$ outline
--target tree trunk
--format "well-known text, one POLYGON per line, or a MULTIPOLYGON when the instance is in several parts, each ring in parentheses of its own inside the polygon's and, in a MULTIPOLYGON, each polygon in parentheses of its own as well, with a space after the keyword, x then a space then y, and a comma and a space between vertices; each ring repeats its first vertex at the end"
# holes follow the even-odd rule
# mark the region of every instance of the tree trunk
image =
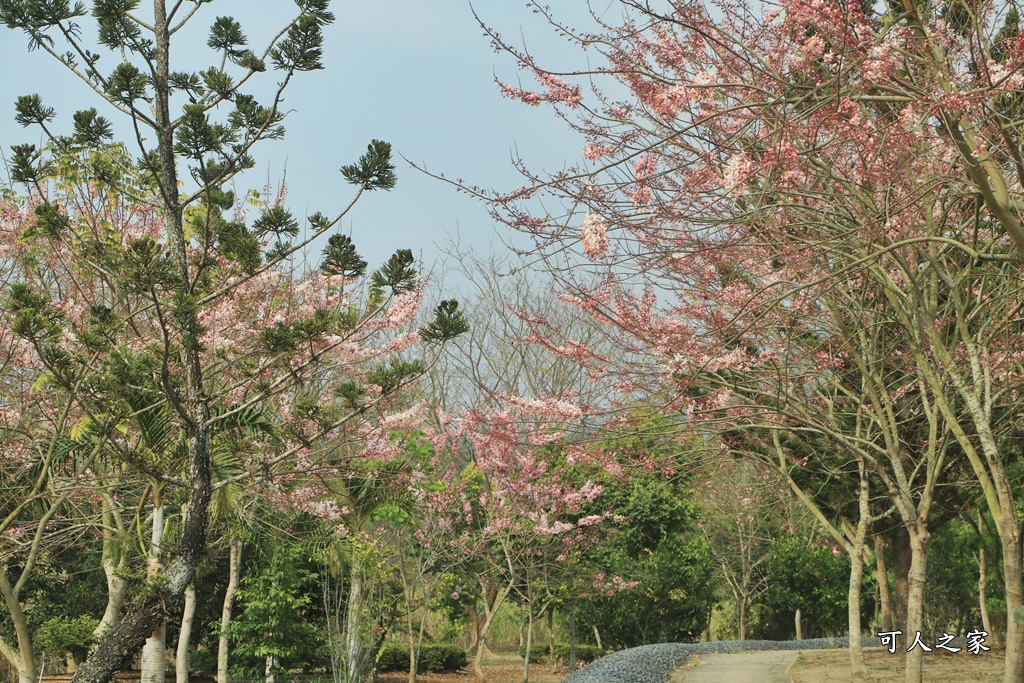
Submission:
MULTIPOLYGON (((174 326, 180 336, 181 404, 187 426, 189 503, 187 512, 182 522, 178 553, 165 572, 166 583, 124 617, 120 623, 109 631, 74 675, 73 683, 108 683, 115 672, 136 654, 147 638, 167 618, 167 609, 176 609, 205 554, 210 501, 212 496, 209 415, 200 353, 198 310, 184 305, 173 312, 174 326)), ((159 181, 170 257, 183 283, 178 289, 185 303, 191 294, 189 284, 192 280, 183 225, 183 208, 180 203, 173 123, 170 108, 170 25, 167 14, 166 0, 154 0, 153 26, 154 30, 155 70, 153 81, 154 128, 160 165, 159 181)))
POLYGON ((977 559, 979 570, 978 590, 979 600, 979 605, 982 621, 983 630, 988 633, 992 633, 990 618, 987 607, 987 561, 984 546, 981 546, 977 559))
POLYGON ((231 621, 234 601, 240 580, 242 543, 240 539, 232 538, 230 544, 229 567, 229 580, 223 604, 220 625, 220 634, 218 640, 217 683, 229 683, 228 665, 229 657, 229 643, 225 633, 231 621))
MULTIPOLYGON (((141 683, 165 683, 166 671, 166 622, 162 619, 160 624, 156 627, 146 641, 142 651, 141 670, 141 683)), ((151 581, 162 571, 161 556, 162 552, 161 548, 165 523, 165 510, 162 502, 160 489, 154 488, 154 508, 149 556, 147 560, 147 579, 151 581)))
POLYGON ((907 610, 909 589, 908 579, 912 558, 909 533, 903 523, 899 521, 890 533, 890 544, 892 551, 894 580, 893 585, 894 591, 892 608, 894 628, 899 629, 907 623, 907 610))
POLYGON ((2 645, 0 649, 8 661, 17 669, 19 677, 19 683, 36 683, 37 668, 27 616, 23 610, 15 591, 8 579, 6 566, 0 565, 0 591, 3 595, 12 619, 18 643, 17 650, 1 641, 2 645))
POLYGON ((487 646, 487 637, 489 630, 498 611, 503 604, 512 586, 511 582, 510 584, 499 590, 495 589, 493 602, 489 605, 484 601, 485 611, 485 619, 480 632, 477 651, 473 661, 474 671, 478 681, 485 683, 487 679, 482 667, 482 662, 487 646))
POLYGON ((530 662, 532 646, 533 626, 533 614, 532 605, 528 601, 527 606, 528 614, 526 634, 525 645, 525 652, 523 668, 523 683, 529 683, 530 662))
POLYGON ((94 632, 94 636, 98 638, 106 631, 116 625, 120 620, 120 614, 128 586, 127 580, 116 574, 113 562, 104 560, 103 567, 106 576, 107 592, 107 601, 104 613, 94 632))
POLYGON ((801 609, 796 609, 794 619, 795 626, 796 640, 803 640, 802 626, 801 621, 801 609))
POLYGON ((848 624, 851 665, 851 677, 853 681, 867 681, 867 671, 864 659, 861 638, 862 625, 861 618, 861 589, 863 574, 863 545, 859 545, 855 550, 850 552, 851 567, 848 591, 848 624))
POLYGON ((185 601, 177 647, 175 664, 176 674, 176 683, 189 683, 189 645, 196 607, 196 593, 194 584, 190 584, 185 593, 185 601))
POLYGON ((1024 626, 1016 622, 1015 611, 1024 605, 1024 581, 1022 581, 1021 546, 1015 512, 1011 509, 1008 514, 1014 516, 1012 520, 1000 520, 1000 524, 1008 527, 1012 525, 1012 529, 1002 529, 1001 538, 1003 560, 1004 590, 1007 612, 1006 629, 1004 683, 1021 683, 1024 679, 1024 626))
POLYGON ((165 683, 166 677, 166 647, 165 643, 166 633, 166 621, 162 618, 159 624, 153 631, 142 649, 142 655, 140 683, 165 683))
POLYGON ((120 619, 120 614, 128 586, 127 580, 118 574, 117 570, 124 567, 125 563, 126 553, 115 553, 113 532, 114 524, 114 514, 110 500, 105 495, 102 504, 102 517, 104 525, 102 555, 101 564, 105 575, 107 587, 107 601, 104 613, 93 634, 98 639, 109 629, 116 625, 120 619), (115 563, 115 556, 119 556, 119 561, 115 563))
POLYGON ((479 633, 482 620, 474 600, 466 605, 466 609, 469 623, 468 636, 468 642, 466 648, 467 654, 471 659, 475 659, 476 650, 479 645, 479 633))
MULTIPOLYGON (((924 591, 926 580, 927 552, 930 535, 927 530, 915 529, 910 535, 911 562, 907 578, 908 587, 907 602, 907 617, 904 639, 908 646, 913 643, 916 635, 924 629, 924 591)), ((906 654, 905 683, 922 683, 923 651, 921 646, 915 646, 913 650, 906 654)))
POLYGON ((364 590, 361 563, 354 557, 350 565, 350 582, 348 600, 346 608, 345 647, 345 656, 346 678, 347 683, 361 683, 365 645, 361 628, 361 619, 363 610, 364 590))
POLYGON ((879 597, 881 609, 881 630, 884 632, 893 630, 894 626, 892 597, 888 577, 888 570, 885 560, 885 539, 877 533, 874 537, 874 548, 876 560, 875 576, 879 591, 879 597))
POLYGON ((746 596, 740 595, 737 599, 737 626, 738 630, 737 639, 740 641, 746 641, 746 627, 747 611, 746 596))
POLYGON ((851 665, 851 676, 853 681, 867 681, 867 669, 864 659, 861 638, 862 634, 861 611, 861 592, 865 555, 865 543, 870 515, 870 495, 868 476, 863 458, 858 458, 859 475, 858 498, 858 525, 847 547, 851 565, 848 593, 848 630, 851 665))

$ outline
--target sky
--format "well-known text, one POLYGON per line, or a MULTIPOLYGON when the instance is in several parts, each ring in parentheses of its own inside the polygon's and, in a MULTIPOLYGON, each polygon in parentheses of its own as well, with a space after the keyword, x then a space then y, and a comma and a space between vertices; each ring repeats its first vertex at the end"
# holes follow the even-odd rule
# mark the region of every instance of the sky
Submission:
MULTIPOLYGON (((584 143, 546 108, 533 108, 502 98, 494 79, 515 83, 521 78, 511 57, 495 53, 466 0, 414 0, 334 1, 331 8, 338 20, 325 31, 325 70, 299 74, 285 94, 287 136, 281 141, 267 141, 253 149, 256 166, 236 186, 240 191, 287 179, 289 208, 300 218, 319 211, 331 216, 347 203, 354 187, 345 183, 337 169, 356 160, 372 138, 391 142, 395 152, 438 173, 484 187, 513 189, 524 184, 510 162, 517 152, 536 169, 555 170, 578 161, 584 143)), ((507 229, 494 225, 483 204, 414 169, 398 157, 398 184, 392 192, 366 194, 343 222, 342 231, 351 234, 359 252, 373 265, 383 262, 396 248, 410 248, 430 269, 448 240, 457 234, 464 249, 485 252, 513 239, 507 229)), ((28 52, 25 36, 0 26, 0 76, 7 103, 0 101, 0 148, 8 157, 11 144, 41 142, 39 131, 23 129, 13 121, 15 97, 36 92, 59 113, 54 130, 69 133, 73 111, 94 106, 117 122, 116 113, 105 109, 99 97, 43 51, 28 52)), ((291 0, 217 0, 203 6, 172 48, 172 69, 203 68, 220 62, 205 44, 209 26, 216 16, 229 15, 240 21, 252 47, 260 46, 296 12, 291 0)), ((514 43, 525 44, 546 63, 562 68, 583 65, 581 54, 556 35, 546 23, 518 0, 477 0, 473 5, 480 17, 514 43)), ((556 12, 573 24, 588 19, 584 0, 559 0, 556 12)), ((277 72, 266 72, 263 92, 277 80, 277 72)), ((86 38, 94 34, 92 19, 82 18, 86 38)), ((114 57, 108 54, 99 63, 109 71, 115 66, 114 57)), ((522 86, 533 88, 533 78, 522 74, 522 86)))

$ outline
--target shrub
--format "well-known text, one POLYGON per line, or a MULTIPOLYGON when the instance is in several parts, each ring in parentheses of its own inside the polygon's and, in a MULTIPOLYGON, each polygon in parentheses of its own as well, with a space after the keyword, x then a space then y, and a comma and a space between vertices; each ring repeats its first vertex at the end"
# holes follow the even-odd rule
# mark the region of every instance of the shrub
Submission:
POLYGON ((42 650, 58 657, 63 657, 66 652, 71 652, 76 663, 84 662, 93 641, 93 632, 99 622, 94 618, 88 615, 83 615, 73 619, 68 617, 55 617, 48 620, 41 625, 37 632, 37 641, 42 650))
POLYGON ((191 649, 189 655, 189 673, 197 676, 211 676, 217 672, 217 651, 205 648, 203 649, 191 649))
MULTIPOLYGON (((577 643, 576 648, 576 657, 577 663, 587 664, 605 655, 605 650, 596 646, 577 643)), ((546 662, 550 660, 550 646, 546 644, 535 644, 531 649, 530 662, 535 663, 546 662)), ((561 664, 568 664, 570 651, 569 643, 556 643, 554 649, 554 656, 556 661, 561 664)), ((520 650, 520 657, 525 657, 525 645, 520 650)))
MULTIPOLYGON (((465 650, 458 645, 446 644, 425 644, 420 648, 419 671, 457 671, 466 665, 468 660, 465 650)), ((408 671, 410 662, 408 645, 390 642, 383 645, 377 659, 377 667, 379 671, 408 671)))

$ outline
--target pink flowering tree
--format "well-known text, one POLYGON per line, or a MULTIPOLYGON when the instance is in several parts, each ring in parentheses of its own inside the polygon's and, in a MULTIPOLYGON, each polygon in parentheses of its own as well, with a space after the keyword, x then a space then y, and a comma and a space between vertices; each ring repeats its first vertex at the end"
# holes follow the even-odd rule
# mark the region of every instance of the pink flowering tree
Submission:
MULTIPOLYGON (((761 457, 772 456, 785 473, 800 461, 790 446, 803 437, 823 438, 877 483, 909 532, 915 557, 905 633, 922 629, 920 599, 937 484, 962 455, 995 518, 1003 555, 1008 612, 1022 606, 1020 528, 1006 466, 1012 417, 1020 411, 1016 267, 1024 242, 1016 208, 1024 176, 1019 150, 1019 85, 1024 49, 1012 5, 922 7, 906 0, 878 15, 862 2, 785 2, 773 8, 731 3, 667 3, 663 11, 626 0, 621 24, 606 23, 596 12, 590 32, 559 25, 563 35, 598 57, 593 73, 558 75, 492 32, 495 42, 541 83, 539 93, 504 85, 503 93, 531 105, 549 104, 586 140, 581 162, 553 176, 530 175, 527 188, 504 195, 468 188, 492 201, 496 217, 532 237, 569 300, 611 326, 631 356, 610 371, 622 393, 645 398, 655 387, 666 410, 680 411, 697 425, 759 433, 761 457), (542 194, 563 200, 565 215, 537 218, 529 201, 542 194), (562 268, 566 247, 577 250, 575 268, 562 268)), ((1024 630, 1009 617, 1005 681, 1024 676, 1024 630)), ((906 681, 921 680, 920 649, 907 656, 906 681)))
POLYGON ((424 497, 431 523, 450 536, 464 555, 457 572, 464 577, 464 592, 482 612, 480 623, 472 625, 476 633, 474 669, 479 680, 486 680, 482 665, 487 636, 498 610, 511 597, 518 595, 532 617, 538 615, 546 594, 544 587, 556 565, 571 565, 570 557, 593 543, 604 514, 580 515, 581 508, 600 494, 602 488, 589 481, 574 483, 566 475, 565 464, 589 458, 586 449, 564 445, 558 424, 580 418, 580 408, 563 401, 510 399, 503 411, 472 411, 451 425, 449 456, 439 462, 436 471, 445 484, 424 497))
MULTIPOLYGON (((75 675, 77 683, 104 683, 157 632, 169 612, 179 606, 206 551, 217 427, 257 414, 280 430, 219 485, 308 469, 317 444, 329 435, 345 435, 355 449, 381 447, 379 423, 396 393, 422 371, 422 365, 398 356, 413 343, 439 344, 465 328, 452 301, 442 302, 433 321, 417 331, 411 328, 420 300, 411 254, 403 250, 363 281, 366 266, 345 237, 331 233, 355 201, 370 192, 393 189, 396 178, 388 144, 375 140, 358 160, 341 168, 342 180, 354 187, 348 202, 330 215, 314 213, 303 228, 281 202, 267 201, 253 217, 236 213, 229 182, 254 163, 250 154, 256 143, 283 136, 281 98, 293 77, 322 68, 323 27, 334 20, 326 0, 297 0, 294 17, 263 48, 250 48, 241 23, 230 17, 211 18, 208 43, 212 67, 198 74, 174 68, 171 45, 178 31, 202 18, 204 4, 152 2, 152 14, 139 14, 138 2, 99 2, 93 9, 98 46, 88 42, 78 28, 87 12, 84 3, 11 1, 0 4, 0 23, 25 35, 39 54, 51 56, 94 91, 105 110, 79 110, 66 130, 38 94, 17 99, 17 122, 40 130, 48 146, 16 145, 10 164, 10 176, 22 194, 19 202, 3 207, 3 250, 23 263, 4 286, 3 301, 17 356, 29 365, 7 366, 14 385, 35 372, 27 388, 43 376, 57 413, 68 412, 65 422, 54 425, 55 439, 85 420, 119 466, 173 488, 182 501, 178 541, 119 622, 108 630, 75 675), (131 419, 150 410, 168 410, 184 448, 167 459, 140 452, 131 419), (329 238, 319 269, 296 273, 287 264, 316 240, 329 238), (113 142, 113 126, 107 116, 121 117, 131 131, 132 154, 113 142), (247 91, 269 69, 279 74, 268 98, 261 100, 247 91), (127 399, 134 390, 152 398, 144 411, 127 399), (76 176, 63 176, 75 158, 83 159, 76 176), (106 162, 94 155, 108 149, 118 153, 106 162), (319 395, 342 399, 329 406, 318 403, 319 395)), ((7 424, 31 421, 30 405, 14 396, 5 402, 7 424)), ((40 455, 5 449, 40 463, 40 455)), ((47 477, 41 487, 52 494, 57 486, 47 477)), ((35 679, 30 665, 22 676, 35 679)))

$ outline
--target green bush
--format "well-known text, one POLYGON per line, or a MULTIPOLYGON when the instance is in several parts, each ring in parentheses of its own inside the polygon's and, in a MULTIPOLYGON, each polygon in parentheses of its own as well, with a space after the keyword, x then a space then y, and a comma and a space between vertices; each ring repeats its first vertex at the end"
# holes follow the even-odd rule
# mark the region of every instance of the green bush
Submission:
MULTIPOLYGON (((420 650, 420 656, 418 670, 423 671, 455 671, 464 667, 468 660, 465 650, 458 645, 444 644, 424 644, 420 650)), ((383 645, 377 659, 377 667, 379 671, 408 671, 410 662, 408 645, 390 642, 383 645)))
POLYGON ((40 648, 54 656, 62 658, 66 652, 71 652, 76 663, 84 662, 93 641, 93 632, 98 624, 98 620, 88 615, 82 615, 74 619, 67 617, 55 617, 48 620, 41 625, 37 631, 36 637, 40 648))
POLYGON ((423 667, 429 671, 455 671, 464 667, 468 662, 466 652, 462 647, 452 644, 433 644, 422 646, 420 657, 423 667))
MULTIPOLYGON (((596 646, 577 643, 576 648, 576 657, 577 663, 587 664, 605 655, 605 650, 596 646)), ((550 646, 546 644, 534 644, 531 648, 531 654, 530 659, 531 663, 542 663, 550 660, 550 646)), ((568 664, 570 651, 569 643, 556 643, 554 649, 554 656, 557 663, 568 664)), ((525 645, 520 650, 520 657, 525 657, 525 645)))
POLYGON ((189 654, 189 673, 198 676, 211 676, 216 673, 217 667, 217 651, 209 649, 192 649, 189 654))

